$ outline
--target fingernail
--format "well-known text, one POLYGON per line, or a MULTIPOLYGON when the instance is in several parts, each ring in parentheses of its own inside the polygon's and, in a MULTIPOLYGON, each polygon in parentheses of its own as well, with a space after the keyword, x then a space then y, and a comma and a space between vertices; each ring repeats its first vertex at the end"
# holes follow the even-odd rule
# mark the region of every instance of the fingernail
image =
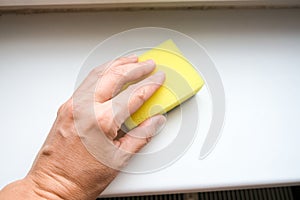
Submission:
POLYGON ((165 72, 161 71, 157 71, 155 74, 155 76, 157 76, 163 79, 165 79, 165 72))
POLYGON ((148 64, 155 66, 155 62, 151 59, 150 59, 146 61, 148 64))
POLYGON ((160 70, 155 73, 160 76, 164 76, 165 74, 165 72, 160 70))
POLYGON ((157 131, 155 132, 160 132, 164 127, 166 123, 166 118, 163 116, 161 116, 157 123, 157 131))

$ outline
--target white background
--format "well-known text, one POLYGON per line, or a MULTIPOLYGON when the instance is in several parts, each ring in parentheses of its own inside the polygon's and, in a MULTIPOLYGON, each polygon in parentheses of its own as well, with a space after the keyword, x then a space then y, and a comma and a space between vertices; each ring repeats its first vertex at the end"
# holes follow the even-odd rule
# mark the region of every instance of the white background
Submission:
MULTIPOLYGON (((193 144, 183 157, 173 165, 158 172, 142 175, 120 174, 104 193, 105 195, 118 194, 130 194, 175 191, 199 191, 233 187, 238 188, 243 187, 274 184, 300 183, 300 105, 300 12, 296 9, 290 10, 220 10, 150 11, 87 13, 62 14, 58 13, 27 15, 0 15, 0 89, 1 93, 0 108, 0 188, 10 182, 26 175, 55 118, 57 109, 72 93, 80 65, 93 47, 111 35, 128 29, 144 26, 158 26, 178 30, 192 37, 204 46, 215 63, 223 81, 226 95, 226 120, 222 137, 213 152, 204 160, 197 160, 205 135, 199 133, 193 144)), ((209 103, 205 88, 196 97, 205 113, 209 103)))

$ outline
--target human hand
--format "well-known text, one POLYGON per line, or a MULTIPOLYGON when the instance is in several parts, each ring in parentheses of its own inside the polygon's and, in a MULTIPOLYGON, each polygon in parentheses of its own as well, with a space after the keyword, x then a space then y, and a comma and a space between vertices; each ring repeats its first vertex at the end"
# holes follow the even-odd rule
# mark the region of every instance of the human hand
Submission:
POLYGON ((23 199, 27 197, 31 199, 95 199, 109 184, 126 164, 132 155, 137 152, 148 143, 151 138, 160 128, 166 120, 162 115, 155 116, 145 121, 137 127, 121 137, 118 133, 123 122, 145 102, 161 85, 164 81, 165 77, 164 73, 160 72, 147 77, 155 68, 155 63, 151 60, 139 63, 137 56, 129 56, 112 61, 94 69, 90 73, 68 101, 61 106, 57 114, 57 118, 28 175, 23 179, 9 185, 0 192, 0 197, 15 199, 19 197, 23 199), (133 82, 137 82, 124 90, 124 86, 133 82), (9 193, 12 191, 20 192, 9 193))

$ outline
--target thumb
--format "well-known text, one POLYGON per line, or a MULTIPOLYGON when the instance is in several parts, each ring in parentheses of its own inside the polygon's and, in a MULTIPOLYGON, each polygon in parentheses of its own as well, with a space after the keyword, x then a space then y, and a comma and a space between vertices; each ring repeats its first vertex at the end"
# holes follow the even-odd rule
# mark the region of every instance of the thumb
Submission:
POLYGON ((151 139, 155 134, 156 133, 162 128, 166 121, 166 118, 162 115, 156 115, 146 120, 137 127, 135 128, 119 139, 120 144, 119 148, 129 153, 136 153, 142 149, 151 139))

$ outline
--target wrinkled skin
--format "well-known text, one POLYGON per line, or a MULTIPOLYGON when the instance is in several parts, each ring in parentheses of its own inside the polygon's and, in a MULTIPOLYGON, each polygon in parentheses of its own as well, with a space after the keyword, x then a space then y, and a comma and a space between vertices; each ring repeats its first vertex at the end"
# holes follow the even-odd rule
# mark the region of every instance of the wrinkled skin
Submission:
POLYGON ((121 124, 147 100, 160 86, 164 82, 165 76, 161 71, 149 76, 155 68, 154 61, 138 62, 138 57, 134 56, 124 57, 105 64, 94 69, 90 73, 68 101, 59 108, 57 117, 44 144, 39 152, 31 169, 25 178, 8 185, 0 191, 0 199, 95 199, 110 183, 133 155, 149 142, 151 138, 165 122, 165 117, 159 114, 145 121, 137 127, 124 135, 118 135, 121 124), (126 89, 122 90, 127 83, 134 83, 126 89))

